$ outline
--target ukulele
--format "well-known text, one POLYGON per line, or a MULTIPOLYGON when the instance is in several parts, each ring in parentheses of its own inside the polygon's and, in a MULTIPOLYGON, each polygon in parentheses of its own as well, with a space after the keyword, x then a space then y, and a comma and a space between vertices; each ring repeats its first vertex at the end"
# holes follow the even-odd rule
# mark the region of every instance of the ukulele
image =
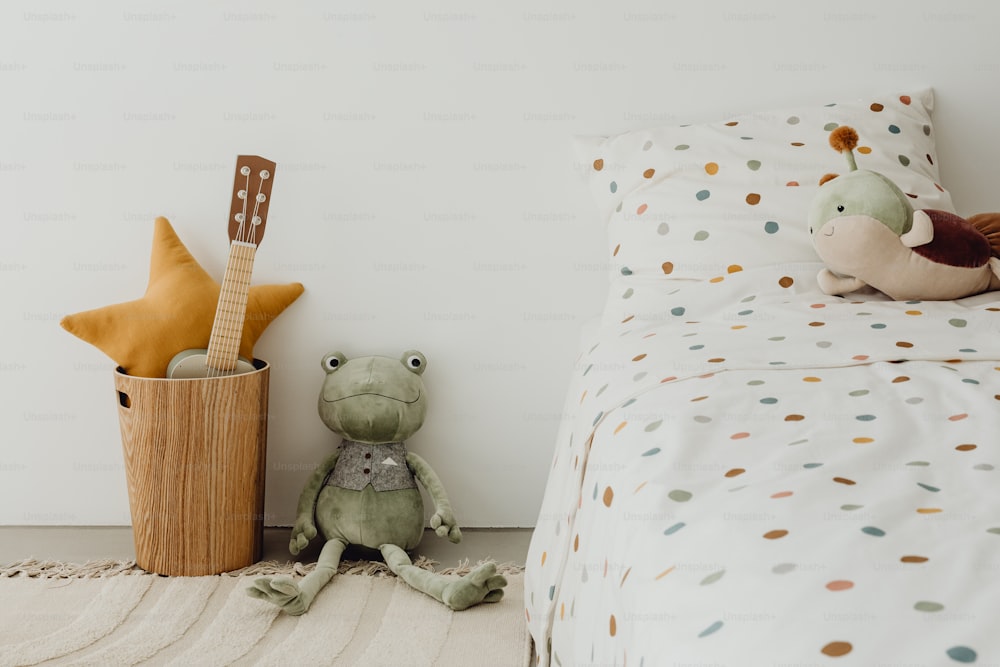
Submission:
POLYGON ((207 378, 234 375, 256 370, 251 361, 239 356, 252 270, 256 251, 265 229, 276 163, 258 156, 240 155, 237 160, 228 226, 230 245, 229 256, 207 349, 186 350, 176 354, 168 365, 167 378, 207 378))

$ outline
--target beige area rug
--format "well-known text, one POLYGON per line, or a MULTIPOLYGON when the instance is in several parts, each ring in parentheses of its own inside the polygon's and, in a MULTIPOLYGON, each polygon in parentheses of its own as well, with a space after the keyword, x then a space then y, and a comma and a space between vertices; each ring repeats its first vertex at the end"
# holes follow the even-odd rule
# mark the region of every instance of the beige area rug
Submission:
MULTIPOLYGON (((256 577, 276 573, 305 574, 313 566, 264 564, 220 576, 166 577, 148 574, 129 562, 103 562, 80 565, 26 561, 0 569, 0 665, 262 665, 512 666, 529 664, 531 644, 524 619, 523 575, 518 567, 497 567, 509 580, 503 601, 454 612, 391 575, 382 563, 348 562, 319 595, 308 612, 296 618, 284 614, 274 606, 249 597, 244 591, 256 577)), ((466 568, 438 571, 456 575, 466 568)))

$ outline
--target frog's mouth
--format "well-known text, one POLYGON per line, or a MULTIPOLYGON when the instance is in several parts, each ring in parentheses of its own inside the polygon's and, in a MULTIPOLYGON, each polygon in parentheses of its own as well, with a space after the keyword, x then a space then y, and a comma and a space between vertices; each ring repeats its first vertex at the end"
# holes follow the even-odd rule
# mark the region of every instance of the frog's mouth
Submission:
POLYGON ((324 403, 334 403, 354 398, 365 396, 375 396, 398 402, 403 404, 410 405, 416 403, 421 398, 421 392, 418 390, 415 397, 411 399, 402 398, 375 392, 360 392, 344 396, 329 398, 325 395, 323 397, 324 403))

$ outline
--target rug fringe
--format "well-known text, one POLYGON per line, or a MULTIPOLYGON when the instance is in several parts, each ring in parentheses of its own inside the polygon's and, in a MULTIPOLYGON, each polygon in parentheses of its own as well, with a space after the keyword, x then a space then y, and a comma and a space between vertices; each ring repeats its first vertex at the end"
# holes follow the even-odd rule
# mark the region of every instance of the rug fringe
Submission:
POLYGON ((524 568, 511 562, 499 563, 489 559, 481 560, 474 564, 470 564, 469 559, 464 559, 455 567, 438 570, 436 571, 441 574, 452 574, 461 576, 469 573, 475 568, 483 564, 490 562, 494 563, 498 574, 520 574, 524 572, 524 568))
MULTIPOLYGON (((0 578, 18 577, 67 579, 74 578, 102 578, 112 576, 145 575, 150 573, 138 566, 134 560, 95 560, 80 564, 57 561, 42 561, 34 559, 26 559, 4 566, 0 566, 0 578)), ((304 576, 315 569, 316 563, 263 561, 244 568, 222 573, 218 576, 236 577, 245 576, 272 576, 277 575, 304 576)), ((382 561, 346 560, 340 563, 337 573, 378 577, 396 577, 382 561)), ((466 575, 481 564, 495 561, 481 560, 472 566, 467 558, 459 562, 457 566, 436 570, 437 561, 419 555, 412 563, 419 568, 449 575, 466 575)), ((525 568, 512 563, 496 564, 498 574, 521 574, 525 568)))
POLYGON ((90 561, 80 564, 55 561, 42 561, 34 559, 25 559, 0 568, 0 578, 18 577, 39 578, 101 578, 110 576, 129 575, 142 575, 148 573, 137 566, 134 560, 118 561, 109 559, 90 561))
MULTIPOLYGON (((231 572, 222 573, 222 576, 269 576, 278 575, 303 576, 315 569, 316 563, 265 561, 231 572)), ((437 570, 438 562, 423 556, 419 556, 413 560, 413 565, 426 570, 435 571, 441 574, 461 576, 467 574, 480 565, 489 562, 495 562, 498 574, 518 574, 523 573, 524 568, 513 563, 500 564, 488 559, 479 561, 474 565, 467 559, 458 562, 458 566, 437 570)), ((338 574, 346 574, 382 577, 386 576, 390 577, 395 576, 382 561, 346 560, 341 562, 338 570, 338 574)))

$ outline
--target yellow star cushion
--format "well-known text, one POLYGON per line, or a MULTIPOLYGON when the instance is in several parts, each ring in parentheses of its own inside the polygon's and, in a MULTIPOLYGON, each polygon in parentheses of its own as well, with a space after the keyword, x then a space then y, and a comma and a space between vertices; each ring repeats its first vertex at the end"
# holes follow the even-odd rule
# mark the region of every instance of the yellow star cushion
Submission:
MULTIPOLYGON (((181 242, 167 219, 160 217, 156 219, 148 285, 143 298, 66 316, 59 323, 67 331, 102 350, 130 375, 142 377, 165 377, 168 363, 179 351, 207 347, 216 311, 221 285, 210 277, 181 242)), ((253 359, 253 347, 267 326, 305 290, 301 283, 250 286, 239 355, 253 359)))

